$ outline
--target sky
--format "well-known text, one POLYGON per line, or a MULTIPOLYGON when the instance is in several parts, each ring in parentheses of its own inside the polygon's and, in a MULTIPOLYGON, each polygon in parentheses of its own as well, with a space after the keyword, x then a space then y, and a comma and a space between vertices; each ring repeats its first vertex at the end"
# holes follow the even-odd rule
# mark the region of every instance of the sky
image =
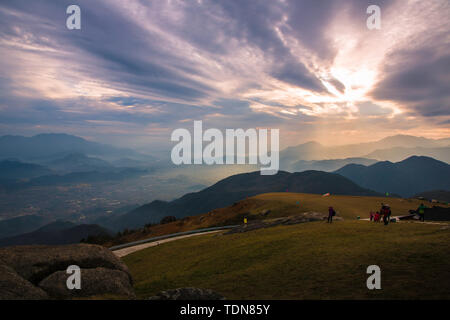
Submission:
POLYGON ((203 128, 280 128, 280 146, 284 147, 314 140, 327 145, 366 142, 397 134, 407 134, 432 138, 450 137, 450 2, 446 0, 420 1, 398 0, 385 1, 347 0, 324 1, 312 0, 193 0, 189 1, 167 0, 148 1, 140 0, 33 0, 1 0, 0 8, 0 134, 31 135, 50 132, 62 132, 117 145, 160 151, 171 147, 170 134, 176 128, 192 129, 194 120, 203 120, 203 128), (81 8, 81 30, 68 30, 66 8, 73 3, 81 8), (368 5, 378 5, 381 10, 381 29, 369 30, 366 25, 368 5))

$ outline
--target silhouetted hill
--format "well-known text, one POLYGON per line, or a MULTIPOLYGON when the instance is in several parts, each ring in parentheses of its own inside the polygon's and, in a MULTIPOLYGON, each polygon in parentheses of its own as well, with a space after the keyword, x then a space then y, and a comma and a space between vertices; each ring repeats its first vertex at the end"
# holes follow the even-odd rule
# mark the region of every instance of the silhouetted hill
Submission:
POLYGON ((389 160, 393 162, 397 162, 408 158, 415 155, 418 156, 425 156, 434 158, 434 159, 448 163, 450 163, 450 147, 438 147, 434 148, 416 147, 412 148, 408 147, 395 147, 393 148, 376 150, 366 155, 365 157, 372 158, 380 160, 389 160))
POLYGON ((138 157, 143 156, 130 149, 118 148, 108 145, 89 141, 82 138, 66 134, 61 134, 49 133, 47 134, 41 134, 30 137, 5 135, 0 137, 0 157, 4 158, 15 157, 23 159, 30 159, 45 158, 51 155, 56 154, 82 153, 84 154, 119 158, 125 155, 129 157, 134 156, 138 157))
POLYGON ((427 191, 419 193, 415 195, 414 194, 414 198, 422 197, 430 201, 433 200, 437 200, 437 201, 450 203, 450 191, 444 190, 433 190, 431 191, 427 191))
POLYGON ((371 159, 395 161, 404 159, 412 155, 420 155, 433 157, 442 161, 448 162, 450 155, 450 139, 427 139, 422 137, 418 137, 405 135, 392 136, 376 141, 364 143, 335 146, 325 146, 315 142, 310 142, 286 148, 280 152, 280 166, 282 170, 295 171, 293 164, 301 160, 309 161, 316 160, 326 160, 361 157, 371 159))
POLYGON ((405 197, 409 197, 422 191, 441 189, 450 189, 450 165, 432 158, 414 156, 400 162, 394 163, 387 161, 376 163, 370 166, 357 165, 351 164, 340 169, 335 172, 353 181, 359 185, 380 192, 387 192, 399 194, 405 197))
POLYGON ((61 185, 83 183, 91 183, 126 180, 126 179, 135 178, 150 172, 146 169, 130 168, 114 168, 109 171, 99 172, 100 171, 78 172, 74 172, 60 175, 56 174, 40 176, 24 182, 0 182, 0 187, 2 187, 8 192, 13 192, 25 188, 37 186, 42 186, 61 185))
POLYGON ((1 220, 0 223, 0 238, 8 237, 28 232, 35 230, 41 227, 49 221, 45 218, 38 215, 25 215, 27 216, 22 216, 9 219, 1 220))
POLYGON ((100 171, 105 171, 110 170, 114 167, 110 163, 104 160, 97 158, 93 157, 89 157, 82 153, 71 153, 59 159, 51 161, 48 165, 52 168, 56 170, 67 172, 77 172, 100 171))
POLYGON ((97 225, 89 224, 76 225, 70 222, 60 221, 56 221, 45 226, 35 231, 6 238, 0 239, 0 246, 25 245, 56 245, 78 243, 83 239, 85 239, 90 236, 96 236, 111 235, 111 232, 97 225))
POLYGON ((28 163, 24 163, 19 161, 11 160, 0 161, 0 180, 9 180, 26 179, 50 174, 51 170, 43 166, 35 164, 28 163))
POLYGON ((336 174, 317 171, 307 171, 299 173, 291 173, 280 171, 275 175, 267 176, 262 175, 258 172, 238 174, 224 179, 209 187, 198 192, 186 194, 180 198, 170 202, 154 201, 117 218, 108 225, 116 229, 140 227, 150 222, 158 222, 165 216, 172 215, 178 218, 204 213, 216 208, 228 206, 235 202, 258 194, 270 192, 286 192, 284 191, 323 194, 329 192, 333 194, 374 196, 378 193, 360 187, 348 179, 336 174))
POLYGON ((307 161, 305 160, 300 160, 292 164, 292 171, 299 172, 309 170, 314 170, 330 172, 337 170, 349 164, 358 164, 369 165, 373 164, 377 162, 377 160, 364 158, 347 158, 345 159, 316 160, 307 161))

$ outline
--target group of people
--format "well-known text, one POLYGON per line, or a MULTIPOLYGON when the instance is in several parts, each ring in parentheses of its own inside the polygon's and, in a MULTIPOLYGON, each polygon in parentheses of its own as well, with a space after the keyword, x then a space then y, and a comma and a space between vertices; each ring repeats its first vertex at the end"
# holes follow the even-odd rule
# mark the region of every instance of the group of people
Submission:
MULTIPOLYGON (((382 203, 381 205, 381 209, 379 211, 375 212, 371 211, 370 214, 370 221, 379 222, 383 219, 384 225, 388 225, 389 224, 392 213, 390 206, 387 204, 382 203)), ((427 208, 422 202, 416 211, 419 215, 419 217, 420 221, 424 221, 425 209, 427 208)), ((332 206, 328 207, 329 212, 327 222, 332 223, 333 218, 336 214, 336 212, 332 206)))
POLYGON ((384 225, 388 225, 390 221, 390 218, 392 213, 389 205, 387 204, 383 204, 382 202, 381 207, 381 209, 375 213, 374 212, 370 212, 370 221, 379 222, 383 219, 384 225))

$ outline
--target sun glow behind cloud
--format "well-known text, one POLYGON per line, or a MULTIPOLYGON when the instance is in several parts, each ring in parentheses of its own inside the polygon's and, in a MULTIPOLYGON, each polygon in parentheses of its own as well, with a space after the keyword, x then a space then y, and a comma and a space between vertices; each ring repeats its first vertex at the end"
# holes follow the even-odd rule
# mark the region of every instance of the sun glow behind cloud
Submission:
MULTIPOLYGON (((365 26, 366 14, 364 1, 334 1, 326 5, 311 1, 272 1, 257 3, 237 1, 161 1, 149 2, 116 0, 118 1, 79 2, 83 10, 85 27, 77 34, 62 29, 56 17, 63 6, 36 0, 35 11, 30 11, 20 2, 6 1, 0 8, 4 31, 0 33, 0 51, 8 59, 0 62, 2 99, 0 103, 0 112, 16 127, 29 125, 23 117, 41 114, 36 124, 47 130, 57 121, 67 121, 67 125, 83 132, 85 124, 102 124, 102 134, 110 127, 112 132, 125 123, 130 135, 138 135, 155 127, 168 128, 179 126, 186 119, 204 119, 216 126, 278 127, 290 134, 284 144, 313 139, 326 140, 321 132, 328 130, 330 136, 353 142, 398 133, 418 133, 435 137, 448 136, 449 96, 441 88, 434 91, 442 96, 436 97, 424 88, 423 94, 413 101, 405 92, 411 90, 418 93, 415 68, 421 63, 415 56, 431 48, 435 51, 434 64, 444 63, 449 53, 448 1, 400 1, 382 2, 382 30, 369 31, 365 26), (25 111, 22 117, 16 110, 15 104, 25 111), (80 114, 80 118, 73 118, 74 113, 80 114)), ((448 88, 448 78, 440 75, 440 85, 448 88)), ((1 127, 10 128, 6 121, 1 127)))

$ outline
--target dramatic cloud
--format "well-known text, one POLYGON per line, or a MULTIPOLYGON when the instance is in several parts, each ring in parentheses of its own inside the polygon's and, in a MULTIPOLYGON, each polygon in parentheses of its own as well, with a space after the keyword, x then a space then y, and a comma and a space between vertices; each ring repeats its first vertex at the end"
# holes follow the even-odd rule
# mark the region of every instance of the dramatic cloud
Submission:
POLYGON ((146 1, 138 0, 78 0, 82 16, 82 30, 66 29, 66 8, 73 2, 46 0, 3 0, 0 7, 0 133, 30 134, 52 131, 60 131, 107 140, 116 135, 162 142, 167 141, 172 129, 182 126, 190 126, 194 120, 203 120, 208 127, 280 127, 282 146, 312 139, 327 143, 358 141, 398 133, 408 133, 439 137, 449 136, 450 102, 450 27, 448 19, 450 12, 448 1, 392 1, 340 0, 330 1, 296 0, 253 1, 231 0, 201 0, 193 1, 171 0, 146 1), (366 8, 374 3, 381 7, 382 30, 368 30, 366 8))

